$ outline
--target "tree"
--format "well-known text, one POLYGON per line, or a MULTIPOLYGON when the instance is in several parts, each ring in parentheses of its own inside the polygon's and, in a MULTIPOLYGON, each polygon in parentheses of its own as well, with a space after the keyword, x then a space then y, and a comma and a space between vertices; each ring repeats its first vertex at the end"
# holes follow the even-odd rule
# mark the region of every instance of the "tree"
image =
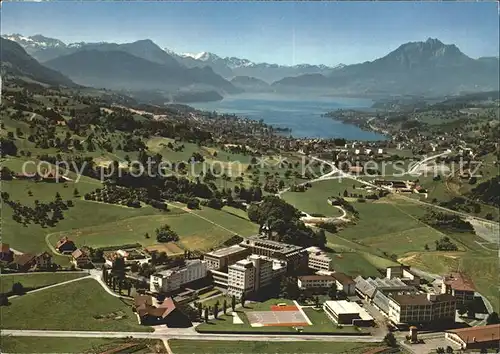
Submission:
POLYGON ((392 347, 396 347, 397 346, 397 342, 395 337, 393 333, 391 332, 390 332, 386 334, 384 338, 384 343, 388 346, 392 347))
POLYGON ((488 352, 488 350, 487 349, 483 347, 482 349, 481 347, 480 353, 483 354, 487 354, 488 352))
POLYGON ((218 301, 214 306, 213 310, 214 318, 217 319, 219 311, 219 306, 218 301))
POLYGON ((19 282, 17 282, 12 285, 12 293, 15 295, 23 295, 25 292, 24 286, 19 282))
POLYGON ((467 316, 470 318, 475 318, 476 313, 474 303, 473 301, 470 301, 466 303, 467 312, 467 316))
POLYGON ((2 293, 0 293, 0 306, 8 306, 9 304, 8 298, 6 294, 2 293))
POLYGON ((499 316, 497 312, 493 312, 489 314, 486 320, 487 325, 495 324, 499 324, 500 322, 499 316))
POLYGON ((328 296, 329 296, 331 300, 335 300, 337 297, 337 293, 338 291, 337 286, 334 282, 328 291, 328 296))
POLYGON ((231 301, 231 305, 233 313, 235 311, 236 303, 236 299, 235 295, 233 295, 231 301))
POLYGON ((318 308, 320 307, 320 301, 318 296, 315 296, 314 300, 315 302, 315 307, 318 308))
POLYGON ((209 311, 207 307, 205 307, 204 312, 204 318, 206 323, 208 323, 209 315, 209 311))
POLYGON ((178 241, 179 237, 177 233, 171 229, 169 225, 164 225, 157 229, 156 230, 156 238, 158 242, 165 242, 178 241))
POLYGON ((76 187, 73 192, 74 197, 80 197, 78 196, 80 195, 78 190, 76 187))
POLYGON ((427 252, 429 249, 429 248, 428 244, 425 244, 424 248, 427 252))
POLYGON ((246 297, 245 299, 245 293, 243 292, 240 299, 242 307, 246 307, 245 306, 246 297))
POLYGON ((447 346, 446 349, 446 353, 449 353, 450 354, 454 352, 453 348, 451 346, 447 346))
POLYGON ((104 266, 102 269, 102 278, 104 282, 107 282, 108 273, 106 268, 104 266))
POLYGON ((201 319, 202 318, 202 314, 203 310, 202 303, 200 302, 197 304, 198 316, 201 319))
POLYGON ((440 354, 444 354, 445 353, 445 349, 443 347, 439 347, 436 349, 436 353, 440 354))
POLYGON ((224 297, 223 306, 223 312, 225 316, 227 309, 227 301, 224 297))

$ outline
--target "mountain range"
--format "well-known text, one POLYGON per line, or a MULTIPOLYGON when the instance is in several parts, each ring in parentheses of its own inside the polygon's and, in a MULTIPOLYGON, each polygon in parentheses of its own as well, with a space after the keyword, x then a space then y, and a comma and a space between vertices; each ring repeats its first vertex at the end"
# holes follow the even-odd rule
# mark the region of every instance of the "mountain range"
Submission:
POLYGON ((201 93, 206 92, 213 98, 244 91, 253 92, 288 92, 301 93, 307 91, 324 95, 347 95, 370 96, 409 94, 428 95, 445 95, 492 90, 498 90, 499 57, 470 58, 452 44, 445 44, 438 40, 429 38, 425 41, 405 43, 381 58, 359 64, 332 66, 306 64, 290 66, 265 63, 255 63, 247 59, 232 57, 223 57, 207 52, 195 54, 179 54, 167 49, 162 49, 149 39, 124 44, 108 43, 78 43, 66 44, 59 40, 39 35, 28 37, 16 34, 3 36, 20 44, 27 52, 44 65, 63 74, 79 84, 114 89, 139 90, 159 90, 178 97, 179 92, 195 93, 194 97, 199 98, 201 93))

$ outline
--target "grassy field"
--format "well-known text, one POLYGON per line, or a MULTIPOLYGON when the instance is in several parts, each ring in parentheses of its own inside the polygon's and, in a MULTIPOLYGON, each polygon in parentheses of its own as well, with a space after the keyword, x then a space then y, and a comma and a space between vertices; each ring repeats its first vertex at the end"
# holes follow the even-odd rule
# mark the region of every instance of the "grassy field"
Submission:
POLYGON ((301 353, 330 354, 362 354, 374 347, 384 347, 380 344, 370 343, 338 342, 317 342, 313 341, 295 342, 262 342, 240 341, 196 341, 175 339, 167 341, 174 354, 194 354, 198 353, 211 354, 232 354, 236 353, 243 354, 278 354, 301 353))
POLYGON ((373 203, 356 203, 355 206, 359 213, 359 220, 357 220, 355 225, 349 225, 338 233, 338 236, 391 254, 402 255, 408 252, 424 250, 425 245, 432 247, 435 241, 443 237, 443 234, 436 230, 427 226, 418 220, 418 218, 410 213, 418 209, 417 213, 423 212, 422 207, 408 202, 396 201, 386 198, 373 203))
POLYGON ((62 330, 85 330, 108 331, 150 331, 149 327, 139 325, 136 317, 128 303, 123 300, 109 295, 94 279, 84 279, 65 286, 57 287, 38 292, 34 294, 27 294, 18 298, 12 299, 10 305, 2 308, 2 327, 6 329, 39 329, 62 330))
POLYGON ((178 243, 181 248, 206 250, 217 246, 235 234, 248 236, 258 232, 258 225, 254 224, 249 221, 225 212, 209 208, 188 212, 182 209, 172 207, 170 212, 151 211, 151 215, 143 215, 130 217, 107 223, 101 223, 96 226, 91 226, 54 233, 50 235, 50 243, 55 244, 62 235, 70 236, 77 244, 82 244, 94 247, 128 244, 139 242, 144 246, 156 244, 155 229, 162 225, 167 224, 180 235, 180 239, 178 243), (150 238, 144 238, 146 233, 150 234, 150 238))
POLYGON ((85 272, 81 272, 81 274, 75 273, 68 273, 61 272, 57 273, 42 273, 20 274, 8 274, 0 275, 0 292, 3 293, 7 292, 11 290, 14 283, 19 282, 26 288, 30 288, 34 289, 43 287, 86 276, 89 275, 85 272))
POLYGON ((1 341, 3 351, 10 353, 99 353, 119 348, 126 347, 129 351, 133 349, 136 354, 142 348, 147 349, 149 354, 156 348, 162 350, 161 353, 165 352, 162 340, 141 340, 135 339, 131 340, 117 339, 91 338, 61 338, 39 337, 22 337, 2 336, 1 341))
POLYGON ((353 277, 360 275, 366 277, 376 277, 380 276, 379 268, 381 269, 395 264, 395 262, 362 252, 344 252, 340 253, 329 254, 332 259, 333 267, 336 271, 345 273, 353 277))
POLYGON ((282 196, 285 201, 295 206, 296 208, 309 214, 320 214, 326 216, 336 217, 341 215, 340 211, 332 206, 327 201, 328 197, 332 196, 337 197, 343 194, 346 189, 350 193, 361 194, 366 195, 365 189, 357 188, 363 185, 362 184, 353 180, 345 179, 335 179, 333 180, 326 180, 313 183, 311 188, 309 188, 304 192, 285 192, 282 196), (356 186, 355 190, 352 186, 356 186))

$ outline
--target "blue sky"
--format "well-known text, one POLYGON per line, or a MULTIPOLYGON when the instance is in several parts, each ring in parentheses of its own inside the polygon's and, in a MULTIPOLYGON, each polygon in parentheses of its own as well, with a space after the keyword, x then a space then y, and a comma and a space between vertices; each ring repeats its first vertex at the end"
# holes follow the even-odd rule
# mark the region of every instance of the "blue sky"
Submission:
POLYGON ((424 40, 429 37, 437 38, 446 43, 454 43, 470 57, 497 56, 499 52, 499 20, 496 2, 254 2, 85 2, 61 1, 35 3, 19 2, 2 2, 1 34, 19 33, 26 35, 40 34, 62 40, 66 43, 83 41, 92 42, 107 41, 120 43, 149 38, 159 45, 181 53, 208 51, 224 56, 234 56, 258 62, 266 62, 282 64, 298 64, 303 63, 332 65, 340 63, 350 64, 378 58, 406 42, 424 40))

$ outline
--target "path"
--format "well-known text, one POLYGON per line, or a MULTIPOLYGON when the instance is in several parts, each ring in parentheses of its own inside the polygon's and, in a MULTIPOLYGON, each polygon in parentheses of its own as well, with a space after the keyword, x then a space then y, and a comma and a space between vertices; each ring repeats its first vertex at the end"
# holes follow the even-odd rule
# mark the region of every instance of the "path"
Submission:
POLYGON ((91 274, 87 276, 70 280, 62 282, 47 286, 43 287, 33 290, 29 291, 22 295, 14 295, 9 297, 9 299, 11 299, 24 296, 30 294, 45 290, 63 285, 65 285, 74 282, 79 281, 83 279, 87 279, 91 278, 91 274))
POLYGON ((364 336, 321 335, 295 334, 296 335, 285 334, 279 335, 257 334, 231 334, 227 333, 209 334, 195 332, 193 328, 166 328, 163 330, 152 332, 112 332, 90 331, 68 331, 46 330, 0 330, 0 336, 37 337, 53 337, 66 338, 70 337, 89 338, 124 338, 163 339, 211 340, 236 341, 259 341, 266 342, 270 341, 277 342, 302 341, 348 342, 378 343, 382 341, 382 337, 364 336))
POLYGON ((110 289, 109 288, 106 283, 102 280, 101 275, 101 271, 93 269, 89 271, 90 273, 90 277, 98 282, 107 293, 115 297, 122 298, 130 299, 130 297, 124 296, 117 294, 110 289))
POLYGON ((204 220, 218 227, 223 229, 236 235, 241 236, 238 232, 229 229, 207 218, 200 215, 186 207, 182 207, 174 204, 173 203, 169 203, 168 206, 169 206, 180 209, 195 216, 204 220))

